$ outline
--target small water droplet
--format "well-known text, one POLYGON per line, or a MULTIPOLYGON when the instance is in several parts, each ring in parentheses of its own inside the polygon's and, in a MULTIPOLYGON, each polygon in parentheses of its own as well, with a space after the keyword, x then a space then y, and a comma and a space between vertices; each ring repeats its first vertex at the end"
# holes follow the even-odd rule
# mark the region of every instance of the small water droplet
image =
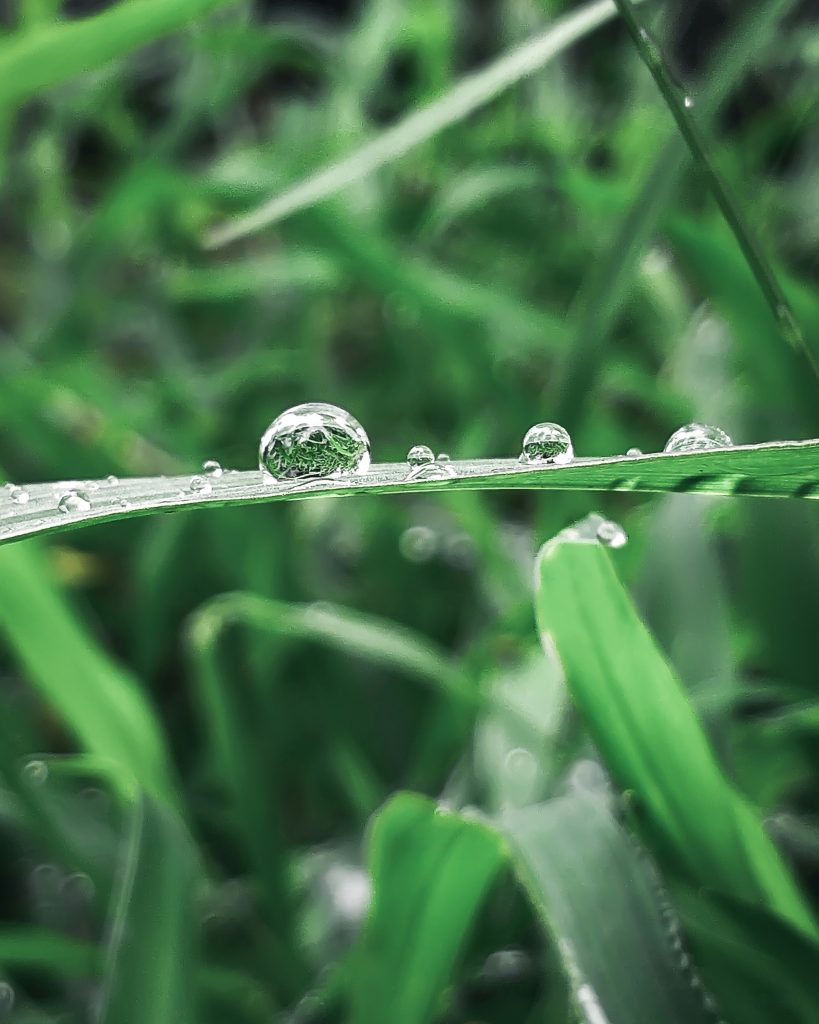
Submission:
POLYGON ((221 477, 224 471, 220 463, 216 460, 210 459, 212 460, 206 460, 203 464, 203 470, 208 476, 216 478, 221 477))
POLYGON ((86 493, 82 491, 69 491, 59 498, 57 506, 59 511, 64 514, 75 514, 89 511, 91 508, 91 502, 86 493))
POLYGON ((61 883, 61 893, 66 900, 73 904, 86 904, 93 901, 95 894, 95 887, 93 881, 87 874, 80 872, 69 874, 61 883))
POLYGON ((513 748, 505 755, 504 766, 506 772, 521 781, 532 782, 537 775, 538 766, 534 755, 528 750, 524 748, 513 748))
POLYGON ((598 525, 596 534, 598 541, 606 546, 616 549, 625 546, 628 540, 628 536, 622 526, 611 520, 605 520, 598 525))
POLYGON ((399 540, 399 550, 402 556, 408 561, 419 564, 430 561, 435 555, 437 548, 437 536, 431 528, 421 525, 408 527, 402 534, 399 540))
POLYGON ((10 1013, 13 1009, 15 1001, 15 992, 11 985, 4 981, 0 982, 0 1015, 5 1016, 10 1013))
POLYGON ((437 455, 436 461, 440 464, 447 464, 451 463, 451 458, 449 454, 445 452, 442 452, 437 455))
POLYGON ((29 493, 23 488, 18 486, 15 486, 10 489, 9 494, 11 501, 19 505, 24 505, 28 503, 30 499, 29 493))
POLYGON ((39 759, 34 759, 26 762, 22 772, 24 778, 30 783, 38 786, 42 785, 47 781, 48 775, 48 767, 46 763, 39 759))
POLYGON ((695 422, 686 425, 680 428, 671 435, 664 448, 665 453, 682 453, 703 451, 731 447, 733 443, 729 435, 717 427, 695 422))
POLYGON ((630 457, 641 457, 644 453, 640 448, 636 447, 632 447, 627 450, 626 455, 630 457))
POLYGON ((117 503, 117 507, 124 510, 131 508, 131 504, 126 498, 121 498, 117 503))
POLYGON ((195 493, 206 494, 210 492, 212 488, 209 482, 204 477, 196 475, 191 478, 189 485, 189 489, 195 493))
POLYGON ((336 406, 322 403, 306 403, 287 410, 273 421, 262 436, 259 449, 259 468, 274 480, 322 478, 336 478, 349 473, 364 474, 370 467, 370 442, 364 429, 350 413, 336 406))
POLYGON ((689 109, 693 108, 695 104, 693 97, 689 95, 685 95, 684 100, 684 106, 689 109))
POLYGON ((547 422, 537 424, 530 428, 523 439, 522 450, 520 462, 530 464, 555 464, 560 465, 570 463, 574 456, 574 451, 570 435, 563 427, 556 423, 547 422))
POLYGON ((106 477, 106 483, 110 485, 114 485, 118 484, 119 480, 117 476, 113 474, 111 474, 106 477))
POLYGON ((411 469, 426 465, 432 464, 435 460, 434 454, 428 446, 424 445, 415 445, 407 453, 406 460, 411 469))

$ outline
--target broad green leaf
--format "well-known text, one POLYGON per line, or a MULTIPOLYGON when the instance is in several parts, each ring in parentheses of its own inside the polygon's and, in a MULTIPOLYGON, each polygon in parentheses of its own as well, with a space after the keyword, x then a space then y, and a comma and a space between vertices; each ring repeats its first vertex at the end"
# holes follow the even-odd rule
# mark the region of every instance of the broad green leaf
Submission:
POLYGON ((228 0, 122 0, 101 13, 78 19, 55 22, 6 37, 0 46, 0 106, 17 103, 78 75, 98 68, 110 61, 182 27, 196 18, 227 4, 228 0))
POLYGON ((85 750, 122 767, 147 792, 166 801, 174 801, 174 790, 163 736, 157 719, 135 679, 107 655, 57 587, 40 550, 28 545, 0 549, 0 630, 34 687, 57 713, 85 750))
POLYGON ((87 510, 63 512, 58 506, 59 495, 71 489, 47 484, 26 485, 27 503, 17 504, 8 489, 0 493, 0 544, 36 534, 51 534, 95 522, 105 522, 185 508, 247 504, 331 495, 412 493, 499 489, 658 492, 693 492, 751 496, 819 498, 819 439, 743 446, 693 453, 661 453, 632 457, 578 458, 568 465, 524 466, 512 459, 465 460, 452 462, 453 477, 441 480, 409 477, 406 464, 374 464, 365 475, 276 483, 256 471, 231 472, 208 481, 205 488, 191 489, 191 475, 126 479, 113 483, 102 481, 74 485, 81 491, 89 491, 87 510))
POLYGON ((435 1018, 466 935, 506 855, 501 838, 484 825, 439 808, 426 799, 410 794, 401 794, 393 798, 375 817, 370 843, 370 865, 373 881, 372 905, 361 937, 352 955, 349 980, 350 1024, 427 1024, 435 1018))
POLYGON ((544 644, 554 645, 566 671, 567 683, 595 741, 620 785, 635 794, 647 817, 649 832, 659 838, 673 865, 678 865, 699 883, 730 896, 766 906, 811 937, 819 934, 811 915, 776 848, 764 832, 757 814, 724 777, 686 694, 642 622, 616 574, 607 550, 597 543, 576 542, 560 534, 541 549, 537 570, 537 618, 544 644))
POLYGON ((196 901, 199 870, 196 850, 180 820, 169 809, 138 793, 129 814, 129 825, 124 839, 119 881, 106 940, 106 966, 98 1024, 196 1024, 196 998, 199 924, 196 901))
POLYGON ((503 815, 501 826, 512 848, 514 866, 544 927, 555 942, 582 1016, 590 1024, 696 1024, 714 1019, 705 1009, 702 991, 692 986, 690 969, 684 974, 680 951, 674 947, 675 932, 658 893, 658 884, 636 845, 618 825, 601 799, 590 796, 571 795, 503 815))

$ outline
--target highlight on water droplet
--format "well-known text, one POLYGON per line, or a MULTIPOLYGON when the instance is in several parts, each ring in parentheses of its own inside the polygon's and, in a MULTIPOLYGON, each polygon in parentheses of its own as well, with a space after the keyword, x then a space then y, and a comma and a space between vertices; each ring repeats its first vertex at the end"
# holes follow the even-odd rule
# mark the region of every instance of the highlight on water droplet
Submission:
POLYGON ((693 97, 689 95, 685 95, 683 101, 686 108, 690 109, 694 107, 695 103, 693 97))
POLYGON ((37 759, 33 759, 26 762, 22 770, 23 778, 27 780, 31 784, 39 786, 44 784, 47 780, 48 776, 48 766, 43 760, 37 759))
POLYGON ((57 507, 60 512, 64 514, 76 514, 86 512, 91 509, 91 502, 87 494, 83 490, 65 492, 58 500, 57 507))
POLYGON ((414 445, 407 453, 406 460, 411 469, 426 465, 431 464, 435 461, 435 456, 431 448, 425 445, 414 445))
POLYGON ((204 473, 211 477, 217 478, 222 476, 224 471, 220 463, 216 460, 211 459, 205 461, 202 466, 204 473))
POLYGON ((523 440, 521 454, 518 461, 528 464, 551 464, 562 465, 571 462, 574 456, 574 450, 570 435, 560 424, 545 422, 532 426, 527 432, 523 440))
POLYGON ((212 490, 210 483, 202 476, 198 475, 194 475, 191 479, 188 485, 190 490, 195 493, 206 494, 212 490))
POLYGON ((575 542, 592 543, 599 543, 612 548, 621 548, 629 541, 626 532, 619 524, 596 512, 593 512, 563 530, 560 535, 563 539, 575 542))
POLYGON ((361 424, 348 412, 340 407, 323 403, 307 403, 288 409, 273 420, 261 438, 259 449, 259 468, 272 480, 335 478, 348 474, 365 474, 370 467, 370 441, 361 424))
POLYGON ((695 422, 682 426, 670 436, 664 448, 665 453, 685 453, 711 450, 731 447, 733 443, 729 435, 718 427, 695 422))

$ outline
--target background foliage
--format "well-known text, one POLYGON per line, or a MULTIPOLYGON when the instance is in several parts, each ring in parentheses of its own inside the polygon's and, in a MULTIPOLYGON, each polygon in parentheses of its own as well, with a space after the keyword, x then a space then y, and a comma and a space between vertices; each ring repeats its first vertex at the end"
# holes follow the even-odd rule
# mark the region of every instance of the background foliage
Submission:
MULTIPOLYGON (((658 1022, 817 1020, 819 814, 815 631, 819 615, 819 526, 815 502, 706 497, 467 492, 326 499, 139 519, 0 548, 0 1013, 15 1021, 126 1024, 234 1021, 658 1022), (539 545, 597 507, 627 528, 631 542, 615 554, 560 534, 533 566, 539 545)), ((0 462, 9 481, 43 481, 195 471, 206 458, 249 469, 261 431, 282 408, 311 399, 344 405, 367 427, 378 461, 398 461, 415 442, 462 457, 513 455, 532 422, 559 419, 583 455, 657 450, 683 421, 717 422, 740 443, 819 436, 817 383, 768 305, 623 24, 614 15, 535 72, 342 190, 225 245, 205 247, 211 233, 363 145, 577 8, 551 0, 365 0, 361 3, 18 0, 0 6, 0 462)), ((819 33, 808 2, 647 3, 641 7, 715 166, 781 286, 813 356, 819 352, 819 33)))

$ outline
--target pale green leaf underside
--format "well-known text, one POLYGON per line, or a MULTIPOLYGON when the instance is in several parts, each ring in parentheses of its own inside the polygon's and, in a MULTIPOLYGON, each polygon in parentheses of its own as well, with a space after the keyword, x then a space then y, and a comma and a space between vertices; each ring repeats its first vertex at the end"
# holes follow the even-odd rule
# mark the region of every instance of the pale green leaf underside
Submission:
POLYGON ((24 485, 30 499, 24 504, 16 504, 8 487, 0 493, 0 543, 35 535, 53 533, 90 524, 179 509, 248 504, 311 497, 491 489, 686 492, 773 497, 819 498, 819 439, 734 447, 706 452, 675 454, 660 453, 633 457, 578 458, 568 465, 525 466, 512 459, 463 460, 450 463, 456 476, 444 479, 409 478, 405 463, 374 464, 367 473, 333 480, 323 479, 277 483, 265 478, 260 471, 228 471, 218 478, 208 478, 209 492, 190 490, 191 475, 125 479, 112 484, 105 481, 64 481, 52 484, 24 485), (83 491, 91 501, 90 511, 63 513, 58 508, 59 497, 72 489, 83 491))

